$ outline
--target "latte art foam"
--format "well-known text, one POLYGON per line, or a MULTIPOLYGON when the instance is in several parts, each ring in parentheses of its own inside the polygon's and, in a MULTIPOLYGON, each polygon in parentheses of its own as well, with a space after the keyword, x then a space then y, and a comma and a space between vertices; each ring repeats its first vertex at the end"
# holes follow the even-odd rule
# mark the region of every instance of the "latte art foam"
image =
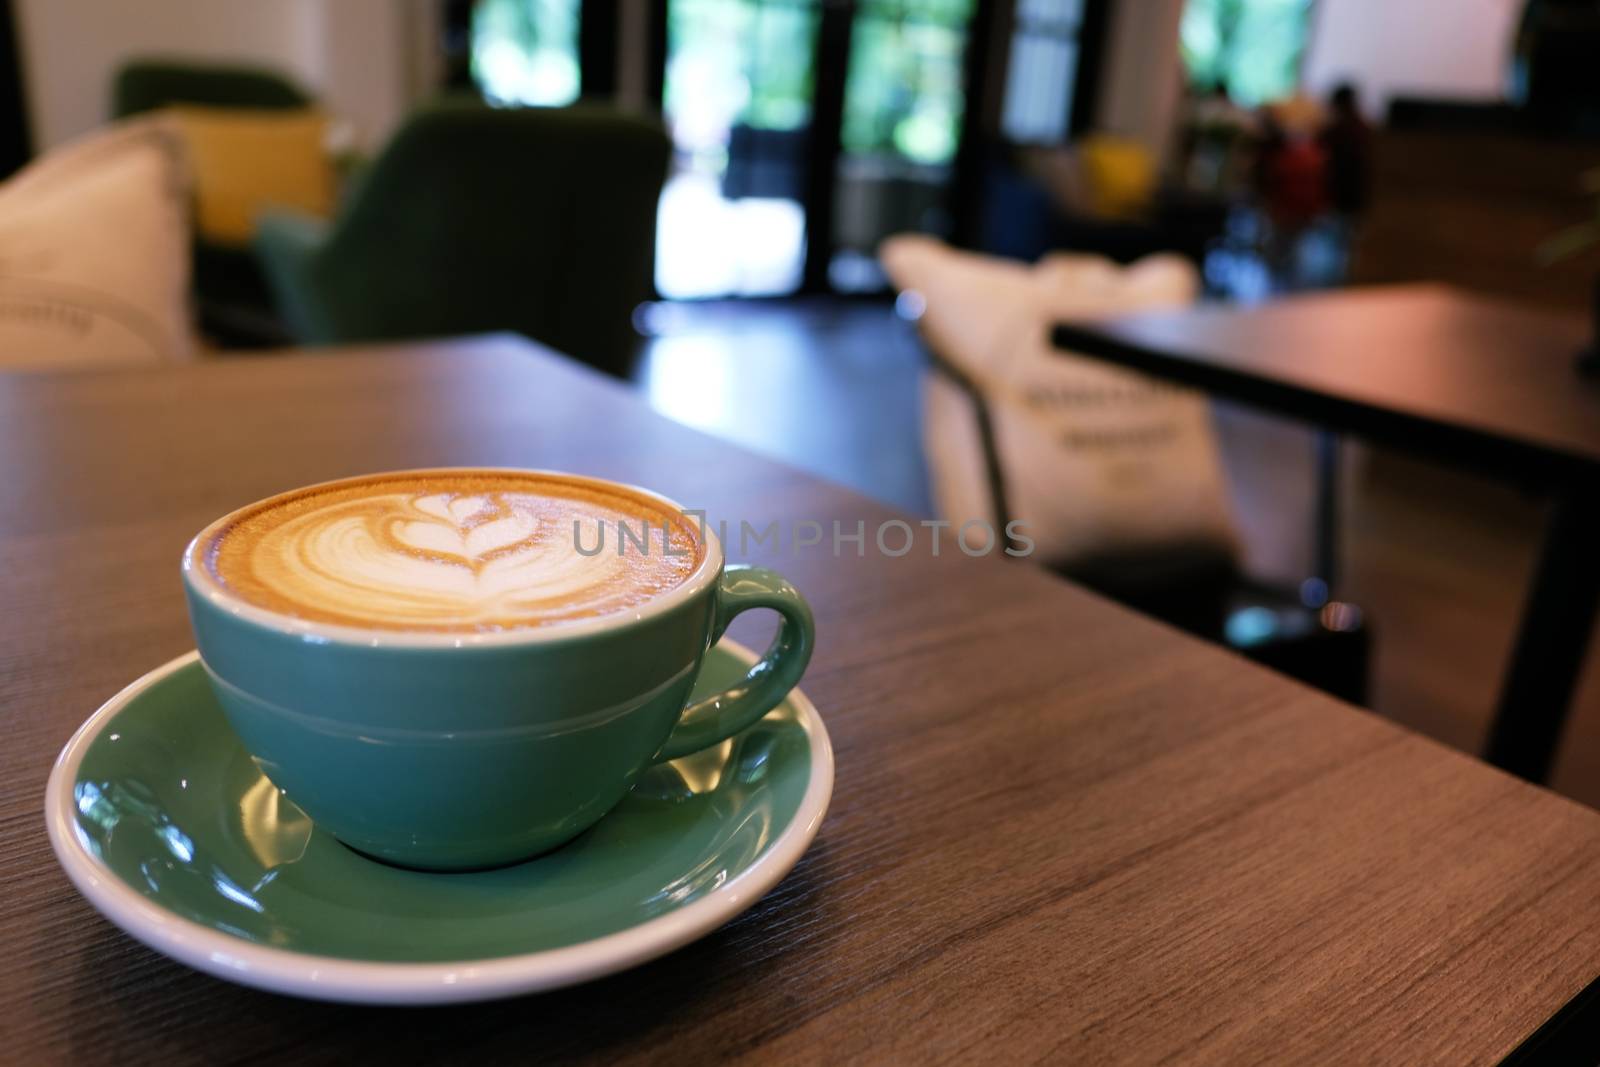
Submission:
POLYGON ((271 499, 241 513, 212 535, 202 554, 209 572, 225 589, 258 606, 304 619, 370 628, 451 632, 485 632, 546 626, 630 610, 684 583, 705 557, 694 523, 654 500, 606 484, 515 472, 417 472, 337 483, 271 499), (631 536, 619 553, 618 530, 625 525, 631 536))

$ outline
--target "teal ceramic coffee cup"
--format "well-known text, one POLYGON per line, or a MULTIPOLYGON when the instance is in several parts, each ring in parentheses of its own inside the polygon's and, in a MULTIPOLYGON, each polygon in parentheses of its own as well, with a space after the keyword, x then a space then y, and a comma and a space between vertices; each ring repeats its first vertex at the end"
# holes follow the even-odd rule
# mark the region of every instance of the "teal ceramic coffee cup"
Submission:
MULTIPOLYGON (((561 625, 478 634, 396 631, 309 622, 248 603, 221 584, 200 557, 202 546, 232 518, 223 517, 196 537, 183 556, 183 578, 199 653, 229 722, 267 777, 316 822, 349 846, 384 861, 426 870, 476 869, 515 862, 560 846, 593 825, 621 800, 648 766, 716 745, 756 722, 785 697, 806 668, 815 639, 812 615, 804 599, 783 576, 763 568, 725 566, 720 542, 705 530, 703 558, 686 581, 631 611, 561 625), (773 609, 781 619, 770 648, 736 686, 686 707, 705 653, 737 615, 756 608, 773 609)), ((681 508, 656 494, 624 487, 675 511, 681 508)))

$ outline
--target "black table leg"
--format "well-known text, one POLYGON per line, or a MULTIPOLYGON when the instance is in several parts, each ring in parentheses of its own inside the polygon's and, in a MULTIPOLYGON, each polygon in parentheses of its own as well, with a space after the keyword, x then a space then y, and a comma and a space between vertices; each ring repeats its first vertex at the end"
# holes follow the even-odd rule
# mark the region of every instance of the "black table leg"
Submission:
POLYGON ((1485 758, 1494 765, 1532 781, 1544 782, 1550 771, 1587 650, 1600 596, 1600 485, 1580 485, 1555 502, 1487 744, 1485 758))
POLYGON ((1315 563, 1317 570, 1314 576, 1324 583, 1328 600, 1336 597, 1340 575, 1338 565, 1341 439, 1338 434, 1326 429, 1317 429, 1316 434, 1317 478, 1317 499, 1315 509, 1315 563))

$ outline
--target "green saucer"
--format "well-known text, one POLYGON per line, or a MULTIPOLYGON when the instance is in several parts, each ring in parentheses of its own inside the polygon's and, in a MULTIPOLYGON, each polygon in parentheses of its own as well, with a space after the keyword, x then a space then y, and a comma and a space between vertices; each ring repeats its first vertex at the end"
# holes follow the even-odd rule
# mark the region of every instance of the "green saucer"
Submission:
MULTIPOLYGON (((751 905, 792 867, 814 836, 831 793, 833 766, 827 737, 815 710, 799 690, 755 726, 714 749, 650 769, 629 797, 583 836, 557 851, 512 867, 473 873, 425 873, 390 867, 361 856, 320 830, 259 771, 224 720, 195 653, 141 678, 87 721, 63 752, 50 781, 46 816, 57 855, 77 886, 108 918, 142 941, 192 966, 246 984, 325 999, 409 1003, 487 998, 570 984, 637 964, 704 934, 751 905)), ((732 685, 755 656, 726 641, 707 656, 696 695, 732 685)))

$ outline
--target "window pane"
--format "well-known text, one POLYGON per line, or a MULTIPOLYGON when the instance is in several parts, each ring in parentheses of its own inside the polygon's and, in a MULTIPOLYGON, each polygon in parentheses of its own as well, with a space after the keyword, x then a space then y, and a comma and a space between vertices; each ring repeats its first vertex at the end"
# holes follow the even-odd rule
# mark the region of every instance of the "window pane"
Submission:
POLYGON ((1019 0, 1016 12, 1016 22, 1019 27, 1033 27, 1041 24, 1054 26, 1059 25, 1075 26, 1081 22, 1084 0, 1019 0))
POLYGON ((1020 35, 1013 37, 1001 126, 1007 138, 1018 143, 1053 144, 1064 142, 1069 131, 1077 57, 1076 43, 1069 39, 1020 35))
POLYGON ((1291 95, 1297 86, 1300 64, 1305 45, 1311 0, 1187 0, 1181 24, 1181 49, 1191 83, 1204 88, 1224 86, 1235 101, 1248 107, 1291 95))
POLYGON ((881 239, 906 230, 947 234, 951 223, 946 203, 953 159, 959 142, 965 107, 964 66, 968 27, 975 0, 861 0, 852 27, 836 188, 834 231, 835 252, 828 267, 832 284, 843 290, 874 290, 886 285, 874 254, 881 239))
POLYGON ((964 108, 963 65, 967 26, 974 0, 866 0, 860 6, 852 33, 842 137, 845 152, 861 154, 892 154, 920 164, 944 165, 954 156, 964 108))
POLYGON ((799 286, 805 247, 805 219, 800 204, 812 103, 812 68, 819 17, 819 0, 672 0, 668 7, 668 48, 664 108, 676 149, 674 171, 663 194, 658 221, 656 276, 658 290, 668 298, 785 293, 799 286))
POLYGON ((508 104, 559 106, 571 103, 579 96, 580 82, 578 51, 579 0, 478 0, 474 13, 472 33, 472 66, 475 80, 489 99, 508 104))

